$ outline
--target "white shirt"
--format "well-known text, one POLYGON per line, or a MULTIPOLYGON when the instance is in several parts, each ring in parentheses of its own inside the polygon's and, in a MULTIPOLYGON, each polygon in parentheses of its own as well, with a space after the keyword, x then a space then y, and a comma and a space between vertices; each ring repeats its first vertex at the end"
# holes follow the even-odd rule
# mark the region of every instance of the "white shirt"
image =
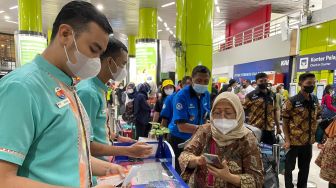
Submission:
POLYGON ((255 88, 250 85, 246 88, 246 90, 245 94, 247 94, 255 90, 255 88))

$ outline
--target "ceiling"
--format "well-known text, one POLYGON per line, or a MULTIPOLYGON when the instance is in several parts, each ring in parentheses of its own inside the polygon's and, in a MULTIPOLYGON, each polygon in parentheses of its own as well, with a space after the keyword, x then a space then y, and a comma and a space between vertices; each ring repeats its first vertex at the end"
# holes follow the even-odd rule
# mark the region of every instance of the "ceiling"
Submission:
MULTIPOLYGON (((138 28, 138 16, 140 7, 157 7, 159 16, 163 19, 161 23, 158 19, 158 33, 159 39, 167 40, 170 34, 163 25, 164 21, 173 32, 175 35, 176 9, 176 5, 174 5, 162 8, 161 6, 175 0, 88 0, 95 5, 102 4, 104 8, 102 11, 106 14, 116 34, 126 40, 128 35, 136 35, 138 28)), ((271 3, 272 5, 272 12, 277 13, 285 14, 294 10, 302 9, 302 0, 218 0, 218 5, 220 9, 220 14, 214 8, 214 31, 213 38, 215 39, 220 36, 223 36, 225 31, 225 24, 251 13, 259 8, 260 6, 271 3), (224 21, 221 25, 216 26, 220 21, 224 21)), ((4 12, 0 14, 0 32, 7 33, 14 33, 18 26, 17 23, 17 9, 8 9, 11 7, 17 5, 17 0, 1 0, 1 4, 0 13, 3 9, 4 12), (9 22, 5 22, 5 16, 9 16, 9 22)), ((70 0, 42 0, 42 7, 43 27, 45 34, 48 28, 51 28, 53 21, 61 7, 70 0)), ((311 4, 315 4, 315 9, 322 6, 321 0, 311 0, 311 4)))

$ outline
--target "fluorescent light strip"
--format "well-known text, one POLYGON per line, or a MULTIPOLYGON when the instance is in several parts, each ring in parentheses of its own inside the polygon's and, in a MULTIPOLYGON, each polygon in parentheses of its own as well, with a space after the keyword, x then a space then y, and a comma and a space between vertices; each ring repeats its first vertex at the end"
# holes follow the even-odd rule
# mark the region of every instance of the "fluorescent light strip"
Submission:
POLYGON ((165 21, 163 25, 167 28, 168 27, 166 22, 165 21))
POLYGON ((216 9, 217 13, 220 13, 220 9, 219 6, 216 6, 216 9))
POLYGON ((222 24, 223 23, 225 22, 223 21, 221 21, 219 22, 213 26, 218 26, 222 24))
POLYGON ((215 5, 218 5, 218 0, 213 1, 215 2, 215 5))
POLYGON ((6 12, 2 10, 1 9, 0 14, 6 12))
POLYGON ((159 30, 156 32, 161 32, 163 30, 159 30))
POLYGON ((174 33, 170 30, 169 33, 172 34, 174 33))
POLYGON ((6 20, 9 20, 10 18, 10 17, 6 15, 7 16, 4 16, 5 21, 6 20))
POLYGON ((158 19, 161 23, 163 21, 161 17, 159 16, 158 15, 158 19))
POLYGON ((9 8, 10 10, 18 8, 17 4, 16 6, 13 6, 9 8))
POLYGON ((166 4, 165 4, 161 6, 162 8, 170 6, 175 4, 175 2, 171 2, 166 4))
POLYGON ((4 21, 11 23, 18 24, 18 22, 7 20, 4 21))
POLYGON ((166 31, 169 31, 171 29, 168 27, 167 26, 166 31))

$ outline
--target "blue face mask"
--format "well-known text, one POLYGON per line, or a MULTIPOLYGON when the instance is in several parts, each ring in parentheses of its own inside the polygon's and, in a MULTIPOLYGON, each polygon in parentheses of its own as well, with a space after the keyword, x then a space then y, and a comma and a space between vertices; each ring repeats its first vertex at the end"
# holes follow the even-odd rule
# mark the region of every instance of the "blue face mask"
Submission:
POLYGON ((205 93, 208 89, 208 86, 206 85, 197 84, 193 84, 193 88, 196 92, 197 93, 201 94, 205 93))

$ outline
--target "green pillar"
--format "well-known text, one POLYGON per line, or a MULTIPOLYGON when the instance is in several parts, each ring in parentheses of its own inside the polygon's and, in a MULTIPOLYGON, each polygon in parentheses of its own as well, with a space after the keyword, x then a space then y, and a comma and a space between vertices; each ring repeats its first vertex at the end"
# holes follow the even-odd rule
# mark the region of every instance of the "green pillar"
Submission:
POLYGON ((136 53, 136 36, 132 35, 129 35, 128 38, 128 53, 129 57, 135 57, 136 53))
POLYGON ((48 29, 47 33, 48 45, 50 44, 52 32, 52 29, 48 29))
POLYGON ((19 30, 22 31, 32 31, 42 33, 42 17, 41 4, 41 0, 18 0, 18 4, 19 24, 19 30))
POLYGON ((177 0, 176 3, 177 8, 176 31, 176 35, 177 39, 182 41, 182 42, 185 47, 185 54, 181 57, 176 57, 176 69, 177 79, 180 80, 186 75, 191 75, 192 70, 195 66, 199 65, 203 65, 207 67, 212 71, 212 39, 213 17, 213 9, 214 5, 213 0, 177 0))
POLYGON ((139 27, 138 38, 141 39, 157 39, 157 9, 155 8, 140 8, 139 13, 139 27))

